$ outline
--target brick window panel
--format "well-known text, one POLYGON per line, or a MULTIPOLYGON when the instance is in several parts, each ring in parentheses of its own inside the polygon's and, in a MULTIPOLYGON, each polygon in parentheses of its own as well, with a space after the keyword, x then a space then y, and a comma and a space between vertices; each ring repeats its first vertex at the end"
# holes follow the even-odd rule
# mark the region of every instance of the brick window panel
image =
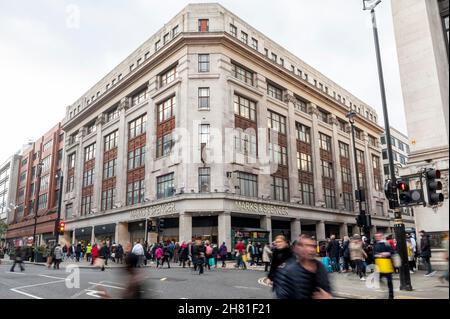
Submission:
POLYGON ((82 197, 90 196, 93 195, 93 186, 88 186, 90 187, 86 187, 82 189, 82 197))
POLYGON ((128 142, 128 151, 131 151, 142 147, 146 145, 146 135, 145 133, 141 135, 134 138, 128 142))
POLYGON ((343 192, 346 193, 352 193, 353 191, 353 189, 352 184, 347 183, 343 183, 343 192))
POLYGON ((116 177, 112 177, 112 178, 105 180, 102 183, 102 190, 106 190, 108 189, 115 188, 116 184, 116 177))
POLYGON ((278 165, 278 169, 277 170, 272 176, 277 177, 288 178, 289 176, 289 171, 287 167, 286 166, 282 166, 278 165))
POLYGON ((168 133, 174 130, 175 126, 175 119, 173 116, 171 119, 163 123, 159 124, 158 123, 157 132, 157 137, 160 137, 167 133, 168 133))
POLYGON ((300 141, 297 140, 297 150, 298 152, 310 155, 312 155, 312 152, 311 145, 304 142, 300 141))
POLYGON ((95 159, 91 159, 93 160, 90 160, 84 164, 84 171, 91 170, 89 169, 95 168, 95 159))
POLYGON ((299 171, 301 172, 298 173, 299 183, 304 183, 313 184, 314 182, 314 178, 313 173, 299 171))
POLYGON ((105 163, 111 161, 109 160, 117 159, 118 155, 117 150, 117 148, 112 149, 104 153, 104 157, 103 162, 105 163))
POLYGON ((255 133, 257 130, 257 123, 248 119, 247 119, 235 114, 235 128, 240 128, 244 130, 251 128, 255 129, 255 133))
POLYGON ((140 167, 140 168, 130 171, 128 171, 127 176, 127 183, 135 182, 136 181, 143 180, 145 177, 145 169, 144 167, 140 167))
POLYGON ((322 179, 323 187, 326 188, 331 189, 335 189, 335 184, 334 180, 326 177, 323 177, 322 179))
POLYGON ((332 162, 333 162, 333 160, 331 152, 321 149, 320 150, 320 159, 325 161, 332 162))
POLYGON ((209 20, 205 19, 200 19, 199 22, 199 31, 202 32, 208 32, 209 30, 209 20))

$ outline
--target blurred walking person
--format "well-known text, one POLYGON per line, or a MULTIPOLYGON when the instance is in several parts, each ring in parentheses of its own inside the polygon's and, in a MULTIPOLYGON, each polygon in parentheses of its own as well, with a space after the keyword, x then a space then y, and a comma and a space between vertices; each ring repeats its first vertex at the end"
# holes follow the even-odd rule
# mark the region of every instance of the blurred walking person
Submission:
POLYGON ((162 266, 163 268, 164 262, 167 262, 168 267, 170 270, 170 260, 172 256, 170 245, 167 245, 167 244, 162 247, 163 253, 161 264, 161 268, 162 266))
POLYGON ((213 249, 210 244, 209 241, 206 241, 205 244, 205 269, 207 266, 208 270, 211 270, 211 264, 210 260, 213 256, 213 249))
POLYGON ((330 257, 333 270, 333 271, 340 272, 340 267, 339 263, 340 255, 340 249, 339 242, 335 239, 335 235, 330 236, 330 242, 328 243, 327 250, 328 256, 330 257))
POLYGON ((86 261, 89 263, 91 261, 92 255, 92 248, 91 243, 88 243, 86 247, 86 261))
POLYGON ((124 251, 122 245, 120 244, 118 244, 115 251, 115 258, 116 262, 122 264, 123 262, 124 251))
POLYGON ((62 248, 61 247, 58 243, 54 250, 54 264, 53 268, 56 269, 60 269, 59 266, 62 260, 63 256, 62 248))
POLYGON ((155 255, 157 267, 158 268, 161 263, 164 253, 163 249, 162 247, 160 243, 155 250, 155 255))
POLYGON ((276 285, 275 279, 275 275, 277 271, 279 266, 286 262, 289 259, 293 257, 293 253, 291 248, 288 243, 286 237, 283 235, 278 235, 275 239, 275 248, 272 255, 272 259, 269 273, 267 277, 273 284, 274 290, 276 285))
POLYGON ((246 252, 246 247, 242 240, 238 241, 234 248, 235 252, 236 259, 236 263, 235 267, 239 269, 242 263, 243 266, 243 269, 247 269, 247 267, 245 261, 243 260, 243 256, 244 256, 246 252))
POLYGON ((25 270, 23 261, 25 254, 24 250, 21 247, 17 246, 15 252, 15 257, 14 262, 10 270, 10 272, 14 272, 14 271, 16 264, 19 264, 20 268, 22 272, 25 270))
POLYGON ((222 263, 222 268, 224 268, 226 267, 226 263, 225 262, 227 258, 228 253, 226 245, 224 241, 220 247, 219 252, 220 261, 221 259, 222 263))
POLYGON ((98 257, 99 252, 98 247, 96 243, 94 243, 94 245, 92 249, 91 264, 92 265, 94 265, 95 261, 98 257))
POLYGON ((394 292, 393 287, 392 274, 394 271, 394 267, 391 258, 394 252, 392 247, 389 242, 385 240, 383 233, 378 232, 375 236, 376 242, 373 249, 374 253, 375 263, 380 274, 380 279, 385 278, 387 279, 388 288, 389 292, 388 299, 394 299, 394 292))
POLYGON ((317 260, 316 241, 307 235, 300 235, 294 247, 295 255, 282 263, 275 274, 274 289, 277 298, 282 299, 332 299, 330 283, 329 284, 328 275, 322 263, 317 260))
POLYGON ((428 277, 432 275, 433 277, 436 272, 437 271, 433 271, 432 266, 430 261, 431 255, 431 245, 430 241, 429 236, 424 230, 421 230, 420 233, 421 239, 420 244, 420 248, 421 252, 420 255, 422 259, 423 262, 427 268, 427 273, 424 275, 428 277))
POLYGON ((344 240, 342 249, 343 251, 343 268, 342 272, 348 272, 351 260, 350 253, 349 244, 350 246, 350 240, 348 236, 344 236, 344 240))
POLYGON ((366 279, 366 271, 364 263, 364 261, 367 257, 367 255, 363 248, 363 243, 359 234, 355 234, 352 240, 349 245, 350 258, 354 264, 356 269, 356 271, 360 278, 360 280, 365 281, 366 279))
POLYGON ((444 250, 445 258, 447 261, 447 267, 443 275, 439 277, 440 280, 443 284, 445 279, 448 283, 449 281, 449 275, 448 270, 449 272, 448 266, 449 258, 448 260, 449 254, 449 236, 448 232, 445 232, 443 236, 442 243, 442 247, 444 250))
POLYGON ((195 245, 193 245, 193 251, 192 255, 193 255, 194 270, 195 272, 198 266, 199 271, 199 275, 203 274, 204 270, 203 266, 205 262, 205 254, 206 250, 201 240, 196 240, 195 245))
POLYGON ((262 259, 265 266, 265 270, 263 270, 267 273, 269 269, 270 263, 272 256, 272 251, 269 243, 266 243, 264 246, 262 255, 262 259))
POLYGON ((180 258, 179 262, 181 267, 181 264, 184 269, 186 265, 186 263, 188 260, 189 255, 188 246, 185 242, 182 242, 181 246, 180 247, 180 258))
POLYGON ((144 249, 142 245, 141 243, 140 245, 140 240, 137 240, 137 241, 132 250, 132 254, 133 252, 138 258, 138 260, 137 267, 141 267, 143 263, 143 259, 145 254, 144 249))

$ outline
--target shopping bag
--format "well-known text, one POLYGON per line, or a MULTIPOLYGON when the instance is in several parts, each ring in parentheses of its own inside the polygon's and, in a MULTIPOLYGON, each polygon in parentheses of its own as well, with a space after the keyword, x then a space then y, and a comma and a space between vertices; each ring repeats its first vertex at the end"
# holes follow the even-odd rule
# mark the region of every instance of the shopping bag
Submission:
POLYGON ((210 266, 214 266, 215 265, 214 258, 209 258, 209 264, 210 266))
POLYGON ((401 267, 401 256, 400 258, 399 254, 393 254, 391 258, 392 258, 392 261, 395 268, 397 268, 401 267))
POLYGON ((375 260, 375 264, 377 267, 378 268, 378 272, 383 273, 393 273, 394 271, 393 264, 391 258, 376 258, 375 260))
POLYGON ((246 255, 242 255, 242 258, 243 262, 247 262, 247 256, 246 255))
POLYGON ((322 257, 321 261, 325 268, 327 272, 332 272, 332 268, 330 258, 328 257, 322 257))

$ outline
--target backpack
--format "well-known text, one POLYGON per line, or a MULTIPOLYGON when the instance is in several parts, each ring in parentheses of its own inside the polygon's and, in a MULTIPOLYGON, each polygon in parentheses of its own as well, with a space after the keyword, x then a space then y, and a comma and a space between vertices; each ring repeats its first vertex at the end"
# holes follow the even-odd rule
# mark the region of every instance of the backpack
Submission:
POLYGON ((210 247, 212 246, 207 246, 206 249, 206 255, 212 255, 213 251, 214 250, 210 247))

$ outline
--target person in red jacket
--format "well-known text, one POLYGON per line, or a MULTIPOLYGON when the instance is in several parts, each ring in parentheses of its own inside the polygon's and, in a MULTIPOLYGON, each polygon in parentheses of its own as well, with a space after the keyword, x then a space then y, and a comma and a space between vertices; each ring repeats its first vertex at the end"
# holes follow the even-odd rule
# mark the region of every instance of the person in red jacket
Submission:
POLYGON ((92 256, 91 265, 95 264, 94 263, 96 258, 98 258, 98 249, 97 244, 94 244, 94 245, 92 249, 92 256))
POLYGON ((239 268, 242 262, 244 269, 246 269, 247 268, 245 263, 242 258, 245 253, 246 249, 246 247, 243 241, 238 241, 238 242, 235 246, 235 250, 237 263, 234 267, 239 268))

